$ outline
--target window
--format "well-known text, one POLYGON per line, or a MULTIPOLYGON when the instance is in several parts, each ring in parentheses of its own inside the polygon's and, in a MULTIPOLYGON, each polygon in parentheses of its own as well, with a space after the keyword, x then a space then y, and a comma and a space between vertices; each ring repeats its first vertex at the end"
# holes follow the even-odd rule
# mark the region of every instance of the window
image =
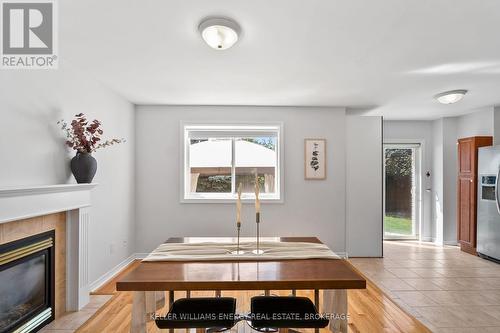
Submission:
POLYGON ((281 200, 280 143, 281 125, 244 126, 240 125, 184 125, 184 173, 183 177, 184 201, 213 200, 233 200, 237 198, 237 190, 241 183, 243 199, 255 199, 254 190, 256 177, 259 184, 260 196, 261 200, 281 200))

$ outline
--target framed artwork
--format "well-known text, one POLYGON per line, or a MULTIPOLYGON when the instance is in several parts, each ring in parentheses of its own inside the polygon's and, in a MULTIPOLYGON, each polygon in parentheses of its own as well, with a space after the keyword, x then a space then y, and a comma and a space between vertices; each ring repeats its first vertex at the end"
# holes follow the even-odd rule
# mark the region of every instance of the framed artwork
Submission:
POLYGON ((321 180, 326 179, 326 139, 304 139, 305 163, 304 165, 305 169, 305 180, 321 180))

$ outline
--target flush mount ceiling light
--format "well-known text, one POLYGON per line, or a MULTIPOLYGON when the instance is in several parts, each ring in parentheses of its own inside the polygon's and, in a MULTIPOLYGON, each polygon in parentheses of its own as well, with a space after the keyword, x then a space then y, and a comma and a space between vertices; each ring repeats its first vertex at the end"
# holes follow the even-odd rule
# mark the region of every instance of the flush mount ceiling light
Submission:
POLYGON ((441 93, 435 96, 435 99, 439 102, 443 104, 452 104, 457 102, 461 100, 467 92, 467 90, 454 90, 441 93))
POLYGON ((241 30, 238 24, 234 21, 227 18, 208 18, 203 20, 199 26, 199 30, 204 41, 211 47, 217 50, 224 50, 229 48, 233 46, 238 40, 239 35, 241 30))

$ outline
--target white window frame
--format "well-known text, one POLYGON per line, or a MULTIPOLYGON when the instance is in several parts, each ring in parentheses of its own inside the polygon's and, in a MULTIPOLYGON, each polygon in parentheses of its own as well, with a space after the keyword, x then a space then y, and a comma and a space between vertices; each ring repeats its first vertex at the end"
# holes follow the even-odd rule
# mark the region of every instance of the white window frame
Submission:
MULTIPOLYGON (((192 193, 190 190, 190 175, 189 152, 190 141, 189 132, 194 131, 213 132, 215 136, 241 137, 248 133, 254 133, 277 132, 277 143, 276 148, 277 157, 275 193, 262 193, 258 196, 262 203, 284 203, 284 175, 283 160, 284 156, 283 151, 283 123, 279 122, 237 123, 233 123, 181 122, 180 131, 181 154, 180 177, 180 203, 234 203, 237 198, 236 193, 192 193)), ((255 199, 255 193, 242 193, 242 199, 243 203, 253 203, 255 199)), ((233 159, 234 157, 234 144, 233 146, 233 159)), ((234 169, 234 160, 232 166, 234 169)))

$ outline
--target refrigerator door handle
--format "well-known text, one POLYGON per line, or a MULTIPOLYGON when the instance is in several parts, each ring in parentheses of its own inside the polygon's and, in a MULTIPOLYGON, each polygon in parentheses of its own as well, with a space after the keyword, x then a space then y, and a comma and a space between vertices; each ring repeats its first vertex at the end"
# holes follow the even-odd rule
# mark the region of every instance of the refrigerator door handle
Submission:
POLYGON ((500 214, 500 206, 499 199, 500 201, 499 194, 499 183, 500 171, 500 167, 498 168, 495 186, 495 197, 496 207, 499 214, 500 214))

